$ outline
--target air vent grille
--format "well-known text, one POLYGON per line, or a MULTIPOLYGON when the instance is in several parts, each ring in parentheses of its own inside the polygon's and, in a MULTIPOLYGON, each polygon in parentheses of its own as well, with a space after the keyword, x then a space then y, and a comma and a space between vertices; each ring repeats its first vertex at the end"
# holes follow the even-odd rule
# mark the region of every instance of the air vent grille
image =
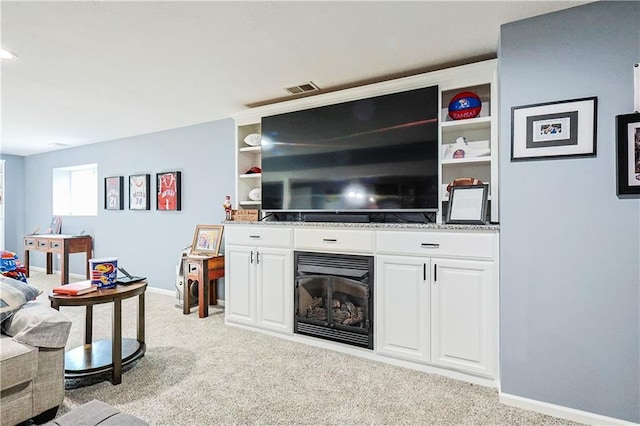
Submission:
POLYGON ((312 82, 310 80, 309 82, 298 85, 285 88, 285 90, 289 93, 294 95, 297 94, 310 92, 319 90, 319 87, 312 82))

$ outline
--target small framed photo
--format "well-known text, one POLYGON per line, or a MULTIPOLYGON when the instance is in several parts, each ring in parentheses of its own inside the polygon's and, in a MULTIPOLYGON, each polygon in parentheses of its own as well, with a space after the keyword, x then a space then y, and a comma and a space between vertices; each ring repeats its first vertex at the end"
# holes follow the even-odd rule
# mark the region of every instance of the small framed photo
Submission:
POLYGON ((223 234, 224 226, 222 225, 197 225, 194 236, 191 250, 191 254, 211 256, 218 256, 223 234))
POLYGON ((513 107, 511 111, 511 161, 553 158, 564 158, 576 156, 596 156, 597 103, 597 97, 584 98, 513 107))
POLYGON ((123 176, 113 176, 104 178, 104 189, 105 193, 104 198, 104 208, 107 210, 122 210, 124 205, 124 181, 123 176))
POLYGON ((620 115, 616 117, 617 150, 617 195, 621 196, 640 195, 640 113, 634 113, 632 114, 620 115))
POLYGON ((148 174, 129 175, 129 210, 150 210, 150 175, 148 174))
POLYGON ((453 186, 450 190, 449 202, 446 223, 451 224, 485 224, 487 208, 488 192, 488 185, 467 185, 465 186, 453 186))
POLYGON ((173 172, 156 173, 156 209, 163 211, 181 211, 181 171, 171 171, 173 172))

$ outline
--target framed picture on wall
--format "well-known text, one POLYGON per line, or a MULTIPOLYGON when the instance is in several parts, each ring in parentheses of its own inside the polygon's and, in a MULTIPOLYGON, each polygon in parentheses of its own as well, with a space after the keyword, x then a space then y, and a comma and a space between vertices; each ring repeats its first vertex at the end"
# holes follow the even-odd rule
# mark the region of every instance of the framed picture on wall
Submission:
POLYGON ((124 181, 123 176, 113 176, 104 178, 104 189, 105 193, 104 198, 104 208, 108 210, 122 210, 124 205, 124 181))
POLYGON ((617 192, 618 196, 640 195, 640 113, 634 113, 632 114, 620 115, 616 117, 617 150, 617 192))
POLYGON ((586 98, 544 103, 513 107, 511 113, 511 161, 570 157, 579 156, 596 156, 597 97, 586 98))
POLYGON ((150 210, 150 174, 137 174, 129 176, 129 210, 150 210))
POLYGON ((171 172, 156 173, 156 206, 157 210, 166 211, 181 211, 181 171, 173 171, 171 172))

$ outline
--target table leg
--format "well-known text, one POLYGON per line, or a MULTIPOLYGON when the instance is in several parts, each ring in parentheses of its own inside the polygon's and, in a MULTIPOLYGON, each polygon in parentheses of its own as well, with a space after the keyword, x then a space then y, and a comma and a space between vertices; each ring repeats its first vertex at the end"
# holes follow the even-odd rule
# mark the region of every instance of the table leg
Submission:
POLYGON ((85 322, 85 344, 91 344, 92 342, 92 331, 93 305, 87 305, 86 307, 85 322))
POLYGON ((204 318, 208 316, 209 294, 209 285, 210 285, 208 277, 208 259, 203 259, 199 264, 198 278, 199 290, 198 288, 199 304, 199 318, 204 318))
POLYGON ((145 341, 145 294, 143 293, 139 295, 138 302, 138 308, 137 331, 137 339, 140 344, 143 344, 145 341))
POLYGON ((117 385, 121 383, 122 367, 122 346, 121 323, 121 300, 119 299, 114 300, 112 340, 112 362, 113 366, 112 379, 112 384, 117 385))
MULTIPOLYGON (((46 273, 48 274, 52 274, 53 272, 53 257, 51 252, 47 252, 46 255, 46 273)), ((61 284, 65 284, 64 280, 61 284)))
POLYGON ((86 279, 89 280, 91 279, 91 275, 89 264, 89 260, 91 259, 92 255, 92 239, 88 238, 87 242, 87 246, 85 252, 85 258, 86 256, 85 263, 86 279))
POLYGON ((190 293, 189 284, 188 274, 189 270, 189 266, 188 261, 184 260, 182 261, 183 283, 183 314, 190 314, 190 302, 189 297, 190 293))
POLYGON ((61 262, 61 284, 63 285, 69 283, 69 267, 68 269, 69 261, 69 254, 68 247, 65 246, 63 250, 61 262))
POLYGON ((209 294, 209 304, 212 305, 217 305, 217 284, 218 280, 214 279, 209 282, 210 287, 209 294))
POLYGON ((29 266, 29 259, 30 251, 26 249, 24 251, 24 259, 25 273, 27 278, 28 278, 30 273, 29 266))

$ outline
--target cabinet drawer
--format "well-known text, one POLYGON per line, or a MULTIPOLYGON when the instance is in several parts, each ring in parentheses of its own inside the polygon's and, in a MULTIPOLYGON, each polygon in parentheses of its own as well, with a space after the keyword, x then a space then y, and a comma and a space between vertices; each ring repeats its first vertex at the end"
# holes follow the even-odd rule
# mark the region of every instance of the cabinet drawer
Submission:
POLYGON ((51 243, 47 240, 37 240, 37 248, 43 250, 48 250, 49 248, 49 243, 51 243))
POLYGON ((376 240, 378 253, 401 254, 436 257, 479 258, 494 259, 497 255, 496 234, 445 232, 433 232, 429 231, 419 232, 404 232, 378 231, 376 240))
POLYGON ((35 238, 24 238, 24 244, 25 248, 32 249, 37 247, 37 242, 35 238))
POLYGON ((63 243, 63 242, 59 240, 55 240, 53 241, 49 241, 49 242, 48 246, 50 250, 54 252, 61 251, 62 251, 63 243))
POLYGON ((271 228, 260 226, 245 227, 235 226, 225 226, 225 244, 242 245, 280 247, 291 247, 292 241, 292 232, 290 229, 276 228, 271 228))
POLYGON ((295 229, 295 249, 310 249, 334 251, 363 252, 373 252, 374 246, 374 232, 366 230, 323 229, 295 229))

